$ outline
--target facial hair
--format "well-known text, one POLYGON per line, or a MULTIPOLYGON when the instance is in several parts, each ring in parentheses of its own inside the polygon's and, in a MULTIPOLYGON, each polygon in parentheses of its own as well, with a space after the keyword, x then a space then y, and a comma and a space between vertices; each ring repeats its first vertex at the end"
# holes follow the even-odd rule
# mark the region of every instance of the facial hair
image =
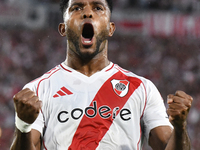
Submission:
POLYGON ((93 58, 104 49, 100 49, 100 47, 102 43, 103 42, 108 39, 108 34, 109 34, 107 30, 102 30, 96 37, 96 44, 95 42, 96 46, 95 51, 92 53, 86 52, 86 53, 81 52, 80 47, 79 37, 77 33, 76 33, 72 30, 68 28, 67 31, 67 39, 73 43, 73 48, 75 48, 75 51, 79 56, 82 60, 87 61, 91 60, 93 58))

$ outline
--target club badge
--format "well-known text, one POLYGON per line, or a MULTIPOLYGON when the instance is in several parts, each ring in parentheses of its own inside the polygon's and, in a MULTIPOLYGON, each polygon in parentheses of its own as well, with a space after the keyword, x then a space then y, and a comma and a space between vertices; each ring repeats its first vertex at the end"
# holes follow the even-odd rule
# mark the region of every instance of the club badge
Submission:
POLYGON ((118 80, 114 79, 111 81, 112 85, 114 91, 118 96, 123 97, 128 93, 129 88, 129 84, 130 82, 126 80, 118 80))

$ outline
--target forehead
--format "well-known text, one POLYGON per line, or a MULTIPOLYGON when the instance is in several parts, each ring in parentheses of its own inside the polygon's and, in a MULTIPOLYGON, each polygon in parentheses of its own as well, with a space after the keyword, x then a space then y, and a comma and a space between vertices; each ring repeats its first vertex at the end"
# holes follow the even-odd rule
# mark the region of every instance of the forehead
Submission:
POLYGON ((108 7, 106 0, 69 0, 68 7, 69 5, 69 7, 75 3, 101 3, 108 7))

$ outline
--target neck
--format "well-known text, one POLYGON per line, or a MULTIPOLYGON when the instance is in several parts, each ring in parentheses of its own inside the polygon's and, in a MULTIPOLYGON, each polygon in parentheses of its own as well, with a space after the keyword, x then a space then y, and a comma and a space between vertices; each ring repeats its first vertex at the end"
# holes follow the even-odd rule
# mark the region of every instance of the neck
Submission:
POLYGON ((107 53, 107 48, 100 52, 95 56, 92 59, 88 60, 84 60, 80 58, 77 54, 70 50, 67 50, 67 57, 65 61, 65 64, 71 68, 72 68, 77 71, 87 76, 90 76, 97 72, 102 70, 104 68, 109 65, 110 61, 108 60, 107 53))

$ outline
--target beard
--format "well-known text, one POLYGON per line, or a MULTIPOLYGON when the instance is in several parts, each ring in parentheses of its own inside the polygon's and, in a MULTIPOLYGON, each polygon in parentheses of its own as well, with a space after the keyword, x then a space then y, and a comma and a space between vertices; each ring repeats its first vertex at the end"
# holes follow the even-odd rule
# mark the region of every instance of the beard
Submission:
MULTIPOLYGON (((107 30, 102 30, 96 37, 96 43, 93 43, 96 45, 95 49, 92 53, 90 52, 81 52, 80 47, 79 37, 77 33, 76 33, 72 30, 71 29, 67 29, 67 39, 72 42, 73 46, 73 47, 75 50, 75 51, 78 55, 83 61, 90 61, 92 59, 99 53, 104 49, 102 48, 101 50, 100 47, 102 43, 103 42, 108 39, 108 34, 109 34, 107 30)), ((85 48, 87 48, 86 46, 85 48)))

